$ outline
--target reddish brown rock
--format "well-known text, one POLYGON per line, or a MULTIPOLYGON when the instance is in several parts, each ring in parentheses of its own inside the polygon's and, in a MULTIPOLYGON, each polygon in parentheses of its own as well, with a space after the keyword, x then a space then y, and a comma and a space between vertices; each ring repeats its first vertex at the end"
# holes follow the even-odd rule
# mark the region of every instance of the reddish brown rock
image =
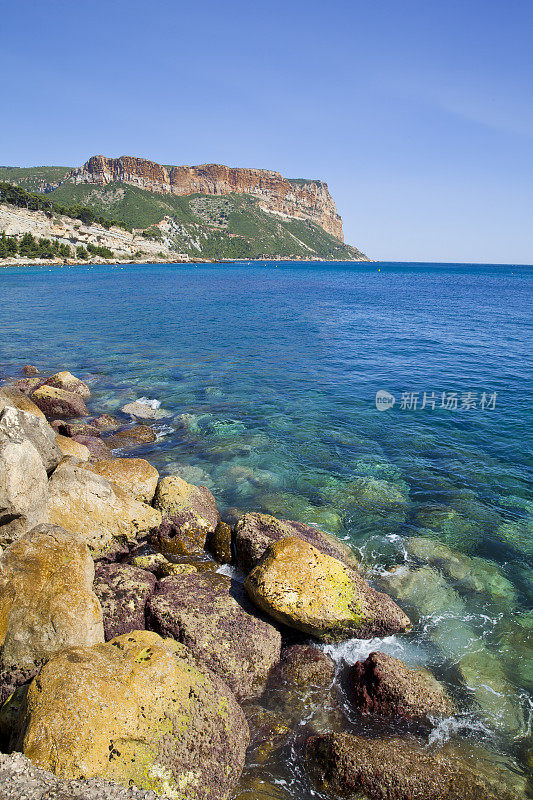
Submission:
POLYGON ((156 441, 156 436, 154 432, 150 427, 143 425, 137 425, 118 432, 114 434, 106 439, 107 445, 112 449, 131 449, 149 443, 156 441))
POLYGON ((232 531, 230 526, 224 522, 219 521, 214 531, 208 534, 206 546, 209 551, 220 564, 231 564, 233 560, 232 549, 232 531))
POLYGON ((400 716, 409 719, 426 718, 431 715, 449 715, 453 710, 453 705, 445 690, 427 669, 410 669, 400 660, 380 652, 372 652, 364 662, 358 661, 352 669, 352 684, 355 705, 364 713, 386 717, 400 716))
POLYGON ((52 386, 70 392, 77 394, 84 398, 90 397, 91 393, 88 385, 79 379, 71 373, 67 371, 63 371, 54 374, 45 381, 45 385, 52 386))
POLYGON ((101 431, 106 431, 117 430, 121 426, 119 421, 111 415, 105 414, 101 414, 93 419, 90 423, 101 431))
POLYGON ((27 364, 29 365, 25 365, 22 369, 22 373, 27 376, 34 376, 39 374, 39 371, 35 366, 27 364))
POLYGON ((88 423, 70 422, 63 420, 53 420, 50 424, 58 434, 67 437, 73 437, 78 435, 91 436, 96 437, 100 436, 100 430, 95 426, 88 423))
POLYGON ((106 641, 123 634, 133 631, 145 629, 145 610, 146 604, 156 585, 156 576, 150 572, 127 564, 108 564, 100 561, 96 566, 93 590, 99 600, 102 607, 104 628, 106 641))
POLYGON ((73 437, 73 440, 87 447, 92 457, 99 459, 112 459, 112 454, 111 450, 103 439, 97 436, 77 435, 73 437))
POLYGON ((48 385, 42 385, 32 393, 31 399, 48 418, 54 418, 58 417, 67 418, 87 416, 88 411, 83 398, 78 394, 48 385))
POLYGON ((26 395, 31 395, 38 387, 42 385, 43 381, 41 378, 35 377, 29 377, 21 379, 16 380, 10 385, 19 391, 23 392, 26 395))
POLYGON ((72 171, 69 178, 77 183, 94 183, 102 185, 112 182, 126 183, 154 192, 184 196, 197 193, 210 195, 247 194, 257 197, 260 206, 268 210, 280 213, 290 217, 312 221, 343 242, 342 223, 326 183, 318 180, 289 181, 277 172, 259 169, 233 168, 216 164, 166 167, 149 160, 126 156, 115 159, 102 156, 93 156, 80 168, 72 171))
POLYGON ((184 511, 171 518, 164 518, 160 526, 152 532, 150 542, 155 549, 164 555, 175 556, 198 556, 202 555, 206 539, 206 531, 197 525, 196 516, 191 512, 184 511))
POLYGON ((307 770, 318 787, 343 796, 352 796, 361 793, 373 800, 520 800, 503 784, 490 784, 473 769, 464 758, 448 749, 446 753, 432 753, 414 741, 397 738, 371 739, 345 734, 329 734, 309 737, 306 747, 306 762, 307 770))
POLYGON ((165 637, 169 636, 187 645, 196 656, 226 682, 240 700, 251 697, 262 691, 270 670, 280 657, 281 635, 273 626, 261 618, 238 586, 234 586, 229 578, 220 574, 203 572, 168 577, 160 581, 148 603, 147 612, 148 627, 165 637))

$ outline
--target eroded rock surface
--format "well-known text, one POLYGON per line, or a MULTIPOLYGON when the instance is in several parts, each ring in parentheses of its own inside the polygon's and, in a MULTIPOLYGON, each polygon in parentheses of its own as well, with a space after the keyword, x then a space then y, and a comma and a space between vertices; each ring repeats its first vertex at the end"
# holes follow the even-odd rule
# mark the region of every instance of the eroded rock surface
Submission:
POLYGON ((149 602, 147 612, 149 626, 164 636, 171 636, 187 645, 193 653, 222 678, 241 699, 254 696, 263 689, 270 669, 280 658, 281 635, 272 625, 260 618, 247 599, 229 578, 215 573, 204 572, 170 577, 161 580, 149 602))
POLYGON ((105 636, 106 640, 137 630, 145 630, 145 609, 147 601, 155 587, 156 581, 155 575, 150 572, 128 564, 109 564, 102 562, 97 565, 95 573, 94 590, 102 607, 105 636))
POLYGON ((48 662, 31 684, 20 712, 10 748, 20 750, 37 766, 65 779, 100 777, 179 798, 194 800, 227 800, 242 770, 249 734, 244 716, 229 688, 206 667, 198 663, 184 645, 145 631, 125 635, 103 645, 66 650, 48 662))

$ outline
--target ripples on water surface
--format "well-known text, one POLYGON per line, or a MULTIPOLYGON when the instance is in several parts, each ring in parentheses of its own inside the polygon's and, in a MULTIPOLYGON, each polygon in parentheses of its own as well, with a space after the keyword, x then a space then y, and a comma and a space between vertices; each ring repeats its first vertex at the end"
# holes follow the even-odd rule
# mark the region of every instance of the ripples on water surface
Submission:
MULTIPOLYGON (((463 711, 433 730, 428 741, 434 747, 449 738, 488 750, 472 757, 499 761, 520 774, 528 744, 533 674, 531 657, 532 611, 533 501, 530 492, 532 432, 531 308, 533 267, 367 264, 358 265, 260 265, 21 268, 2 270, 0 371, 5 378, 29 361, 46 370, 67 369, 91 381, 94 410, 114 412, 128 400, 143 396, 158 399, 170 417, 160 422, 160 440, 141 452, 164 473, 177 472, 191 482, 208 485, 222 507, 263 511, 316 524, 347 540, 361 552, 375 582, 398 598, 415 622, 413 635, 369 643, 351 641, 329 649, 341 668, 378 647, 413 664, 429 664, 453 692, 463 711), (438 408, 442 391, 497 395, 495 409, 452 411, 438 408), (380 388, 395 394, 394 408, 378 413, 373 399, 380 388), (400 408, 401 392, 419 392, 417 410, 400 408), (437 394, 437 408, 420 408, 424 391, 437 394)), ((279 754, 259 757, 252 751, 242 797, 317 797, 298 770, 298 729, 308 724, 322 730, 334 723, 355 731, 361 728, 338 688, 332 710, 310 698, 294 736, 279 754), (259 778, 270 782, 259 793, 259 778)))

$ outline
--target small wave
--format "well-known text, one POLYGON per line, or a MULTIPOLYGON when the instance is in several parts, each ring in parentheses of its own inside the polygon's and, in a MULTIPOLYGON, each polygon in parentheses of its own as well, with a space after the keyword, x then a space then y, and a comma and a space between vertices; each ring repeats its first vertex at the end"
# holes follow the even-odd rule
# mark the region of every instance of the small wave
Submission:
POLYGON ((156 436, 156 440, 159 441, 167 435, 174 432, 174 428, 168 425, 164 425, 154 430, 156 436))
POLYGON ((404 652, 404 646, 396 636, 388 636, 390 637, 367 639, 351 639, 341 643, 324 645, 322 649, 328 655, 338 664, 343 662, 349 665, 353 665, 358 661, 366 659, 371 652, 378 651, 386 653, 390 655, 397 656, 404 652))
POLYGON ((219 574, 224 575, 240 583, 244 583, 245 576, 239 569, 235 567, 228 564, 223 564, 215 571, 219 574))
POLYGON ((153 410, 159 409, 161 405, 160 401, 156 399, 152 399, 145 396, 141 396, 143 397, 137 398, 135 402, 145 406, 149 407, 153 410))

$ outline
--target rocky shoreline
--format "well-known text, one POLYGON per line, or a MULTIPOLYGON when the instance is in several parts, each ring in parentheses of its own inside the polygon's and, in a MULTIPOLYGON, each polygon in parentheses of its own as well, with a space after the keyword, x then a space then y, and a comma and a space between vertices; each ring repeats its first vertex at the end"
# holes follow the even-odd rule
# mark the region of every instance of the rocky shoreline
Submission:
POLYGON ((44 374, 27 364, 21 377, 0 388, 0 676, 1 798, 83 797, 92 800, 165 797, 192 800, 263 800, 287 797, 278 786, 243 773, 247 754, 263 764, 290 746, 296 753, 304 778, 320 797, 352 796, 393 800, 509 800, 526 795, 503 769, 479 770, 483 758, 451 742, 439 751, 427 747, 427 731, 455 712, 458 703, 428 670, 413 670, 398 659, 376 651, 340 675, 320 643, 409 634, 412 622, 397 602, 368 584, 351 549, 314 526, 254 512, 235 517, 219 507, 208 487, 192 485, 176 475, 162 475, 137 451, 156 437, 152 427, 159 410, 142 402, 127 403, 116 416, 89 412, 91 387, 68 372, 44 374), (340 683, 361 726, 349 728, 337 697, 340 683), (307 721, 310 705, 320 711, 307 721))

